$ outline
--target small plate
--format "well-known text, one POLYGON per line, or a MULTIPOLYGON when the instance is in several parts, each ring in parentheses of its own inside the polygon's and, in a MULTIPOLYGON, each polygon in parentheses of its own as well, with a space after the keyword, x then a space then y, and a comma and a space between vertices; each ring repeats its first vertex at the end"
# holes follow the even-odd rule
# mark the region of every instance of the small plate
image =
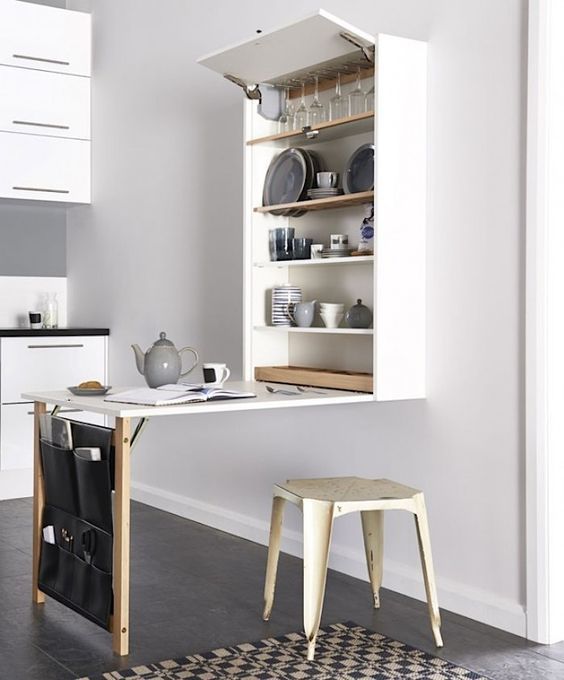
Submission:
POLYGON ((69 386, 67 389, 76 396, 102 396, 108 393, 112 386, 105 386, 102 388, 94 389, 80 388, 77 386, 69 386))

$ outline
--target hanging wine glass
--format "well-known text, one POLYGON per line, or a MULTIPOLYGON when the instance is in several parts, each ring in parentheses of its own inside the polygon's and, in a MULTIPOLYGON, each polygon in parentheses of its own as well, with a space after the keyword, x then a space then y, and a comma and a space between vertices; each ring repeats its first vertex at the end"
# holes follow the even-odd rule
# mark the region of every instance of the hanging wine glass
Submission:
POLYGON ((356 83, 355 89, 349 93, 349 97, 350 115, 354 115, 366 112, 366 96, 361 87, 361 70, 359 66, 357 70, 356 83))
POLYGON ((300 131, 309 124, 309 115, 305 100, 305 84, 303 81, 301 87, 302 88, 301 99, 299 106, 296 110, 295 117, 295 129, 300 131))
POLYGON ((315 83, 314 96, 311 104, 309 108, 309 123, 312 127, 326 120, 326 109, 319 99, 319 79, 317 74, 314 79, 315 83))
POLYGON ((291 102, 289 94, 290 90, 287 86, 285 90, 283 109, 281 114, 278 120, 280 133, 294 130, 295 108, 291 102))
POLYGON ((341 74, 337 73, 335 90, 335 94, 330 101, 330 119, 333 120, 346 117, 349 115, 349 98, 342 95, 341 86, 341 74))
POLYGON ((373 84, 370 90, 366 94, 366 111, 371 112, 375 111, 375 88, 373 84))

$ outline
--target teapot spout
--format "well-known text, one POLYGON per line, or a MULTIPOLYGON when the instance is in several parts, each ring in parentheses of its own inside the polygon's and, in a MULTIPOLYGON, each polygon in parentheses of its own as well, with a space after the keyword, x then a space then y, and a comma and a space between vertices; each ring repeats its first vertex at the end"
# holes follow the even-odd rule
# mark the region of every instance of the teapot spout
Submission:
POLYGON ((145 355, 137 344, 131 345, 135 355, 135 359, 137 368, 141 375, 144 375, 145 355))

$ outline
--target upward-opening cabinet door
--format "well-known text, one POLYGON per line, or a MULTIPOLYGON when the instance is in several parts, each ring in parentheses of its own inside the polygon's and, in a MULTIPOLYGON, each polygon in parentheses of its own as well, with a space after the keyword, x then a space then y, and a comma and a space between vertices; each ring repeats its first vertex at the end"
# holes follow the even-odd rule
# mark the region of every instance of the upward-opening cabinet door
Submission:
POLYGON ((387 35, 375 37, 321 10, 311 16, 277 30, 261 32, 248 41, 201 58, 200 62, 245 89, 245 333, 245 376, 292 382, 318 384, 322 373, 332 385, 372 393, 376 400, 412 399, 425 397, 426 89, 426 43, 387 35), (359 327, 337 314, 317 313, 311 325, 299 325, 283 316, 292 311, 295 289, 306 300, 342 306, 344 312, 360 300, 372 311, 373 323, 359 327), (272 248, 274 229, 294 229, 288 238, 308 238, 325 248, 323 259, 296 259, 295 241, 285 252, 272 248), (281 200, 274 206, 264 183, 273 163, 290 148, 304 159, 304 169, 292 164, 278 174, 281 200), (330 245, 334 233, 348 236, 350 248, 345 257, 337 257, 330 245), (325 193, 317 171, 330 171, 339 175, 338 186, 325 193), (334 102, 339 93, 348 105, 340 110, 334 102), (363 153, 360 171, 354 164, 359 153, 363 153), (279 302, 287 290, 287 305, 279 302), (305 120, 296 114, 305 107, 305 120), (355 172, 363 181, 350 181, 355 172), (272 96, 272 88, 284 95, 272 96))

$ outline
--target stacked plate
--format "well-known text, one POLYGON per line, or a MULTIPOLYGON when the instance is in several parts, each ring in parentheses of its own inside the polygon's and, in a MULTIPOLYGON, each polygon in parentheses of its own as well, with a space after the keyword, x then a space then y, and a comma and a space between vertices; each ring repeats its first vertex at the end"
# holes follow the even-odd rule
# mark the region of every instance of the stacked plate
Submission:
POLYGON ((321 251, 321 258, 341 258, 350 256, 354 249, 346 247, 348 248, 342 248, 336 249, 326 248, 321 251))
POLYGON ((308 198, 313 199, 317 199, 331 197, 343 194, 343 189, 335 187, 336 188, 313 188, 308 190, 307 193, 308 198))
POLYGON ((288 307, 291 311, 293 305, 302 301, 302 291, 298 286, 286 285, 280 286, 272 289, 272 324, 275 326, 289 326, 293 325, 292 321, 288 313, 288 307))
MULTIPOLYGON (((302 201, 308 199, 308 191, 314 187, 316 174, 323 171, 323 161, 317 153, 299 148, 289 148, 282 152, 272 160, 267 171, 263 191, 263 206, 271 206, 302 201)), ((296 208, 287 209, 279 208, 269 212, 276 215, 295 217, 302 216, 306 212, 296 208)))

